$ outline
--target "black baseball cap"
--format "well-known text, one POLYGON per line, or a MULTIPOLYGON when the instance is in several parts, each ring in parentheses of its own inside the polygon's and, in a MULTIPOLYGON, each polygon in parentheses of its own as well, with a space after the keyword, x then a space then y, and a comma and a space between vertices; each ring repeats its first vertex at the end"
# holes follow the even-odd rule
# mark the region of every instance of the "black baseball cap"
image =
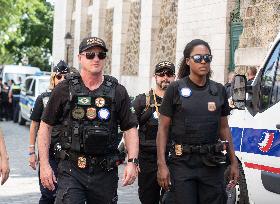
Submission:
POLYGON ((66 62, 62 60, 60 60, 57 65, 53 68, 53 72, 64 74, 69 73, 70 71, 70 70, 66 62))
POLYGON ((155 73, 159 72, 163 70, 171 70, 174 74, 175 72, 175 67, 173 63, 169 61, 162 61, 158 63, 155 68, 155 73))
POLYGON ((98 47, 102 48, 106 53, 108 50, 105 43, 101 38, 95 37, 86 37, 88 38, 84 38, 80 44, 79 49, 79 53, 81 53, 86 50, 90 48, 97 47, 98 47))

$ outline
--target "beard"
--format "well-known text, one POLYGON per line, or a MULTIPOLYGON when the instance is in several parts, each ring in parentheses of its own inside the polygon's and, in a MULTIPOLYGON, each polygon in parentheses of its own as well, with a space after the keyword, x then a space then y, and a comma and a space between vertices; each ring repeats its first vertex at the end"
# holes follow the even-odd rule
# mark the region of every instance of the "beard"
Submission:
POLYGON ((163 80, 165 81, 157 82, 157 84, 162 90, 166 90, 170 83, 171 82, 167 80, 163 80))

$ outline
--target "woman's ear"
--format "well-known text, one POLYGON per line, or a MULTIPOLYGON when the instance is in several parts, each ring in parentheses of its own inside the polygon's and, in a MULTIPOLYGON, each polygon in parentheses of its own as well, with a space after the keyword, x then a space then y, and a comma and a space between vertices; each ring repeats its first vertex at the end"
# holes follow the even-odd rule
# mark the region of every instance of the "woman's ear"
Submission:
POLYGON ((186 58, 186 63, 189 67, 190 62, 190 58, 186 58))

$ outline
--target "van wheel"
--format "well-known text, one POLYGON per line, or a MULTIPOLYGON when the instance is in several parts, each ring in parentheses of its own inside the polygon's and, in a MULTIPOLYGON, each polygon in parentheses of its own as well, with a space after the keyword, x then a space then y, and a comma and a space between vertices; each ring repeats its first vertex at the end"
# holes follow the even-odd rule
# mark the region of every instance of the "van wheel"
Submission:
POLYGON ((19 113, 18 120, 19 125, 25 125, 26 121, 22 116, 21 111, 20 109, 19 113))
MULTIPOLYGON (((233 189, 226 189, 228 197, 227 204, 249 204, 249 200, 247 186, 244 171, 241 163, 239 163, 239 176, 240 174, 236 187, 233 189)), ((225 176, 225 181, 227 185, 229 182, 229 180, 230 166, 228 166, 224 174, 225 176)))

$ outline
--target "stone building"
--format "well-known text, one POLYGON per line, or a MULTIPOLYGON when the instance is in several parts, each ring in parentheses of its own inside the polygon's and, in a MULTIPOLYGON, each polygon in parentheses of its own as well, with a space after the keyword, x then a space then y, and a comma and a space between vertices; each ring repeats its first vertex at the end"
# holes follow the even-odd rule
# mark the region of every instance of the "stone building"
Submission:
POLYGON ((170 60, 178 66, 186 43, 195 38, 200 38, 208 42, 212 49, 213 58, 212 67, 214 80, 224 83, 229 69, 235 69, 243 71, 249 66, 259 66, 269 46, 280 29, 280 0, 56 0, 53 39, 53 56, 55 64, 59 59, 65 59, 75 67, 79 67, 77 58, 79 43, 86 36, 97 36, 104 39, 109 49, 105 72, 114 76, 127 88, 130 95, 135 95, 148 90, 153 84, 152 78, 155 64, 162 60, 170 60), (65 43, 65 36, 68 31, 72 37, 69 48, 65 43))

